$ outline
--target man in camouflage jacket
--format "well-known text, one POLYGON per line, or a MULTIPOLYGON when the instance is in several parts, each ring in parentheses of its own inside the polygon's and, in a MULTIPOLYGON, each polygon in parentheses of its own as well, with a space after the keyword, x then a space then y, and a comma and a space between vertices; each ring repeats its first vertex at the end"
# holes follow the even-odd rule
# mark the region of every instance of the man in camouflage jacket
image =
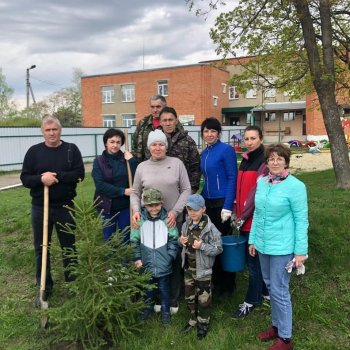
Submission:
POLYGON ((201 175, 200 168, 200 158, 197 146, 195 142, 188 134, 188 132, 183 129, 182 124, 179 128, 177 114, 174 108, 170 107, 164 107, 160 114, 160 124, 168 140, 168 144, 167 155, 178 158, 184 163, 191 185, 192 193, 198 192, 201 175))

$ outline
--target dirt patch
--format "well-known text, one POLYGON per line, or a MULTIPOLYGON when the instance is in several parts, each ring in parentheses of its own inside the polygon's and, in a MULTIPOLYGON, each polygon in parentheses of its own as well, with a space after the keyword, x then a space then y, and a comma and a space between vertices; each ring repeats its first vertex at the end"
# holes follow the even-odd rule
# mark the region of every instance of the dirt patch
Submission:
POLYGON ((309 153, 301 153, 299 154, 292 154, 291 158, 290 165, 291 172, 307 172, 320 171, 333 168, 331 157, 331 153, 317 153, 313 154, 309 153))

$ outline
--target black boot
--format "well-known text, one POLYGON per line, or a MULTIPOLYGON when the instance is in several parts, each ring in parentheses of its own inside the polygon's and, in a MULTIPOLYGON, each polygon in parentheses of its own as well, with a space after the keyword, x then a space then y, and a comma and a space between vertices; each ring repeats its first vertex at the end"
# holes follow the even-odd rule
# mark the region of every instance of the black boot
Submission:
POLYGON ((208 330, 208 325, 206 324, 199 324, 198 322, 197 327, 197 338, 200 340, 204 339, 206 337, 208 330))

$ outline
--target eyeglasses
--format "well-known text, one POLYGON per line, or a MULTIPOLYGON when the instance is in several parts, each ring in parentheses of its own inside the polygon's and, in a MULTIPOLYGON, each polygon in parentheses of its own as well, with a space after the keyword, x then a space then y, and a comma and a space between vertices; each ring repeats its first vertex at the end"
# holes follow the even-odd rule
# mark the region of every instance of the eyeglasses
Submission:
POLYGON ((285 162, 285 159, 282 157, 277 157, 279 158, 268 158, 268 162, 271 163, 276 163, 274 162, 281 163, 285 162))

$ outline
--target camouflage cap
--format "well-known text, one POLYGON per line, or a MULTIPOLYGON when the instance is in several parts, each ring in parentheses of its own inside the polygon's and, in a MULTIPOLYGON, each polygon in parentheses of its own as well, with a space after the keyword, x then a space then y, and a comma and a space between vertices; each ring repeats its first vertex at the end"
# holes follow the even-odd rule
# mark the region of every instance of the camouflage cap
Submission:
POLYGON ((162 194, 159 190, 152 188, 148 189, 143 192, 143 203, 144 205, 157 204, 162 202, 163 200, 162 194))

